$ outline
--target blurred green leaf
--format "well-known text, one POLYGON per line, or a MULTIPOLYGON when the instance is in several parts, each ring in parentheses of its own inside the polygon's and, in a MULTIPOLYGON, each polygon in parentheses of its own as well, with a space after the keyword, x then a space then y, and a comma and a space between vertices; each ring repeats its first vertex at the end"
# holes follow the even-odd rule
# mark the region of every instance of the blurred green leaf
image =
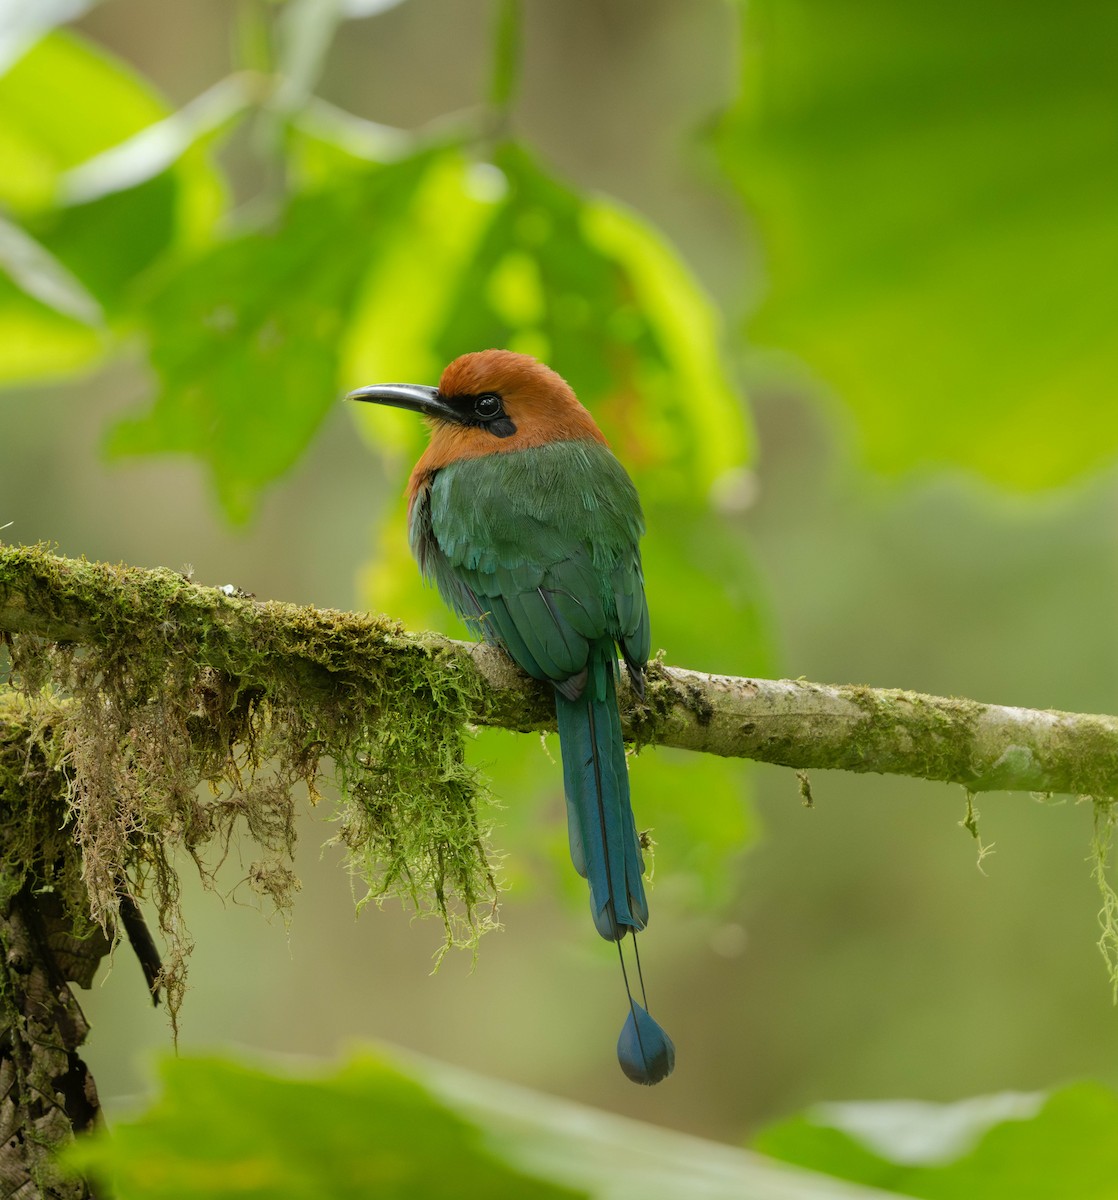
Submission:
MULTIPOLYGON (((106 341, 88 326, 99 318, 97 292, 42 234, 54 219, 49 215, 64 171, 161 116, 164 111, 148 90, 103 53, 69 34, 55 33, 41 39, 0 78, 0 204, 16 214, 41 217, 30 233, 11 224, 12 235, 24 249, 17 262, 6 256, 0 267, 16 287, 0 277, 0 383, 56 378, 91 365, 102 355, 106 341)), ((133 251, 129 239, 119 236, 99 246, 103 260, 129 259, 133 251)), ((28 20, 38 21, 48 15, 44 10, 28 20)))
POLYGON ((117 1122, 113 1134, 81 1140, 68 1157, 78 1169, 111 1180, 120 1200, 176 1200, 266 1197, 270 1200, 345 1200, 349 1198, 489 1198, 571 1197, 578 1194, 509 1166, 484 1146, 481 1132, 396 1068, 371 1055, 363 1055, 328 1077, 278 1075, 217 1059, 178 1058, 162 1064, 162 1095, 150 1111, 134 1120, 117 1122))
POLYGON ((245 520, 252 513, 262 488, 295 463, 330 405, 339 401, 337 367, 342 333, 359 286, 373 257, 392 240, 394 228, 428 162, 422 156, 347 179, 335 189, 295 197, 276 230, 246 233, 211 247, 168 275, 145 309, 152 364, 160 377, 161 391, 150 414, 122 422, 112 433, 108 447, 115 454, 190 453, 208 464, 222 505, 231 520, 245 520))
POLYGON ((1017 1095, 963 1101, 958 1105, 916 1105, 912 1102, 823 1106, 764 1130, 754 1141, 755 1148, 772 1157, 857 1182, 928 1200, 1051 1200, 1068 1196, 1080 1200, 1111 1200, 1118 1191, 1118 1095, 1098 1083, 1079 1083, 1054 1092, 1040 1104, 1036 1098, 1017 1095))
POLYGON ((52 378, 91 365, 104 351, 108 341, 76 326, 101 322, 101 308, 118 318, 131 299, 134 281, 169 249, 211 227, 221 202, 221 186, 206 156, 180 137, 169 157, 167 137, 150 135, 167 126, 166 109, 130 70, 79 38, 57 32, 43 39, 0 79, 0 151, 6 166, 0 181, 0 201, 22 217, 25 229, 12 224, 3 244, 21 253, 0 255, 0 266, 33 300, 4 290, 0 313, 0 382, 52 378), (145 140, 165 151, 157 163, 147 160, 147 171, 137 171, 137 155, 132 153, 127 178, 96 166, 103 161, 122 163, 120 149, 145 140))
POLYGON ((58 206, 29 218, 28 224, 50 250, 90 287, 111 313, 120 315, 139 303, 141 321, 146 315, 145 273, 169 255, 212 243, 213 230, 225 204, 225 186, 208 156, 208 145, 244 108, 249 97, 245 80, 234 78, 222 82, 181 109, 65 172, 58 180, 58 206))
POLYGON ((875 0, 759 0, 745 8, 744 98, 722 132, 723 160, 756 214, 770 259, 769 295, 751 328, 754 341, 799 355, 852 410, 869 463, 885 475, 923 466, 962 465, 1006 486, 1028 488, 1056 485, 1113 459, 1118 446, 1118 337, 1118 224, 1113 213, 1118 181, 1118 76, 1114 58, 1118 8, 1083 0, 1061 5, 957 0, 931 7, 875 0))
POLYGON ((700 1197, 704 1200, 885 1200, 893 1193, 871 1192, 810 1172, 788 1168, 749 1151, 579 1105, 458 1069, 442 1062, 408 1057, 407 1070, 453 1107, 485 1128, 489 1145, 523 1170, 539 1173, 556 1182, 582 1189, 601 1200, 689 1200, 700 1197))
MULTIPOLYGON (((418 183, 394 237, 373 264, 347 332, 343 355, 343 370, 350 381, 417 378, 435 382, 445 363, 441 348, 432 344, 460 302, 460 280, 472 270, 480 240, 501 212, 506 185, 503 175, 488 164, 470 163, 462 149, 451 144, 432 156, 430 168, 418 183)), ((407 414, 370 405, 357 405, 353 414, 373 450, 410 455, 425 441, 423 426, 407 414)), ((365 143, 370 153, 375 152, 376 126, 365 143)), ((344 128, 332 130, 344 139, 344 128)))
POLYGON ((252 1200, 347 1200, 351 1197, 410 1200, 593 1197, 674 1200, 693 1196, 716 1200, 884 1200, 887 1192, 871 1192, 766 1160, 757 1154, 577 1105, 428 1060, 395 1055, 391 1059, 365 1051, 330 1075, 267 1071, 218 1059, 177 1058, 161 1064, 162 1093, 146 1113, 82 1140, 67 1153, 67 1163, 113 1185, 119 1200, 252 1200))
POLYGON ((167 115, 167 110, 145 83, 104 51, 70 33, 56 32, 42 39, 0 78, 0 160, 5 164, 0 176, 0 200, 18 214, 45 208, 55 200, 60 176, 67 170, 121 142, 167 115))
POLYGON ((665 243, 635 215, 604 199, 588 200, 543 172, 523 148, 507 144, 494 157, 507 189, 473 255, 455 282, 442 328, 435 332, 435 349, 442 363, 468 350, 498 345, 538 355, 571 381, 635 476, 646 469, 665 495, 703 494, 720 472, 743 464, 751 450, 747 411, 727 379, 714 309, 665 243))

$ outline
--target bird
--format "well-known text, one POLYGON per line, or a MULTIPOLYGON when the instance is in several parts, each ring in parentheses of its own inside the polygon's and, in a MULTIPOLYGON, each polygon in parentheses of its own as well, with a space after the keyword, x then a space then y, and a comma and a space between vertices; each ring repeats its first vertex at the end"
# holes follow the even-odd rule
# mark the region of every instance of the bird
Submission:
POLYGON ((412 410, 424 416, 431 436, 407 484, 409 545, 422 573, 475 636, 500 646, 529 675, 552 685, 560 743, 571 859, 588 883, 593 921, 600 936, 616 943, 629 1007, 616 1048, 622 1071, 634 1082, 652 1086, 674 1069, 675 1049, 670 1037, 650 1015, 635 937, 648 923, 642 848, 631 805, 626 755, 617 700, 618 648, 635 693, 643 698, 650 629, 639 544, 645 524, 637 490, 592 417, 562 376, 535 358, 502 348, 463 353, 444 368, 437 386, 394 383, 365 386, 349 392, 346 399, 412 410), (641 998, 634 996, 621 944, 630 936, 641 998))

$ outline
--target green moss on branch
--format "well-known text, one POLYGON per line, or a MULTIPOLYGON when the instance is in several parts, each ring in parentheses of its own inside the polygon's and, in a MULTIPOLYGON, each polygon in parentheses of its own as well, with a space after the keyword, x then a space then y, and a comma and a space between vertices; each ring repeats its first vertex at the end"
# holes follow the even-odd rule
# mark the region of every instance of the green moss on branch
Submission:
POLYGON ((240 826, 260 848, 248 878, 282 909, 298 884, 291 870, 295 793, 301 784, 315 797, 325 769, 338 781, 342 798, 337 835, 372 899, 401 896, 445 921, 448 943, 470 943, 492 919, 496 890, 479 813, 484 792, 463 761, 463 736, 481 686, 475 671, 464 671, 389 620, 249 600, 194 585, 178 574, 64 560, 36 548, 0 548, 0 628, 8 630, 12 679, 27 697, 62 695, 68 702, 56 711, 55 752, 65 779, 69 837, 80 852, 81 875, 94 919, 109 927, 115 918, 121 881, 154 900, 169 948, 163 981, 173 1013, 181 1000, 189 942, 181 919, 175 850, 186 850, 207 879, 240 826))

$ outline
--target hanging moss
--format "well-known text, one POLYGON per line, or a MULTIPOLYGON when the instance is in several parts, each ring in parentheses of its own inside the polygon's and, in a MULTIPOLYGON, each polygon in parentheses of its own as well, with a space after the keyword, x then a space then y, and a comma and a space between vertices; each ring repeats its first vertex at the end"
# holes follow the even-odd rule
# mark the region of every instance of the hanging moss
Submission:
POLYGON ((68 912, 88 917, 89 904, 82 878, 80 851, 66 828, 68 780, 62 768, 59 732, 64 720, 64 706, 37 699, 32 701, 0 687, 0 908, 5 908, 25 887, 48 888, 60 895, 68 912))
POLYGON ((1089 796, 1080 798, 1091 802, 1093 813, 1093 830, 1091 848, 1092 874, 1100 896, 1101 905, 1098 916, 1100 933, 1097 945, 1105 963, 1112 990, 1112 1001, 1118 1005, 1118 896, 1109 878, 1116 813, 1114 798, 1089 796))
MULTIPOLYGON (((75 916, 84 908, 105 929, 114 927, 122 884, 153 902, 168 947, 162 981, 173 1016, 181 1004, 190 944, 180 909, 179 865, 184 851, 208 883, 238 830, 259 847, 248 880, 283 911, 299 886, 292 868, 296 797, 302 788, 315 802, 324 777, 336 781, 341 795, 337 837, 367 891, 362 901, 398 897, 445 922, 445 945, 470 944, 495 921, 496 888, 478 812, 485 799, 478 779, 463 763, 465 717, 477 703, 477 677, 457 671, 395 623, 351 614, 263 603, 197 586, 172 571, 141 571, 59 559, 38 546, 18 550, 19 597, 27 612, 81 635, 82 647, 23 632, 9 636, 10 682, 24 699, 4 698, 8 710, 22 703, 26 722, 47 734, 37 740, 64 799, 62 829, 56 785, 52 809, 26 791, 26 779, 0 781, 0 795, 17 796, 28 811, 6 823, 0 854, 14 861, 37 845, 66 865, 58 878, 75 916)), ((15 559, 10 549, 0 564, 0 603, 9 602, 4 571, 15 559)))

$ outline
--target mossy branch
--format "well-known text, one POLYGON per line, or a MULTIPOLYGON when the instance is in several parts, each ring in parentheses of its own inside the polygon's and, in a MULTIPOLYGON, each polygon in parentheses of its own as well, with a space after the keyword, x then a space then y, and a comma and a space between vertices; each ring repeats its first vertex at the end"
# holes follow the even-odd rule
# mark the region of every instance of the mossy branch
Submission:
POLYGON ((470 944, 493 923, 497 888, 486 845, 484 790, 464 761, 463 734, 481 681, 388 620, 261 602, 197 586, 172 571, 147 571, 57 558, 42 547, 0 548, 0 641, 8 641, 10 688, 0 687, 0 732, 12 752, 0 760, 0 865, 21 862, 62 826, 69 855, 60 859, 51 886, 65 893, 69 916, 119 929, 123 896, 153 901, 168 950, 153 986, 163 990, 173 1019, 182 1000, 190 941, 182 919, 177 854, 188 854, 208 882, 244 830, 237 852, 250 845, 260 857, 246 866, 245 884, 284 910, 299 886, 291 866, 295 835, 295 792, 303 784, 314 801, 324 774, 337 781, 340 797, 335 836, 372 901, 397 896, 443 919, 447 944, 470 944), (57 799, 49 806, 27 793, 28 779, 18 743, 20 726, 53 765, 57 799))
MULTIPOLYGON (((335 720, 339 698, 358 698, 387 671, 398 681, 421 680, 436 705, 441 687, 457 719, 524 732, 554 728, 549 689, 527 678, 495 648, 462 643, 431 633, 413 634, 388 619, 254 599, 196 585, 173 571, 113 566, 55 557, 42 548, 0 547, 0 630, 102 648, 119 647, 123 636, 146 640, 148 652, 184 655, 231 678, 286 677, 312 704, 319 701, 335 720)), ((645 704, 623 692, 623 715, 628 735, 640 742, 752 759, 797 768, 887 773, 962 784, 971 791, 1014 790, 1118 796, 1118 718, 1011 707, 860 686, 734 678, 652 664, 645 704)))

